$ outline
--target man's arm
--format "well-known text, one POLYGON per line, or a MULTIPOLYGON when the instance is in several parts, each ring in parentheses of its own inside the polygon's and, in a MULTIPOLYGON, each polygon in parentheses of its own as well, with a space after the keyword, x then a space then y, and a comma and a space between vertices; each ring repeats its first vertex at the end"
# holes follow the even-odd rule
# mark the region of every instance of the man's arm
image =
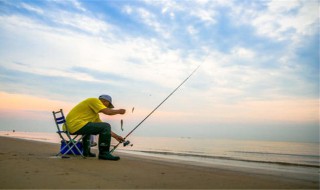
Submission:
POLYGON ((101 110, 100 111, 100 112, 105 114, 108 115, 124 114, 125 114, 126 110, 124 109, 112 109, 106 108, 101 110))
POLYGON ((124 138, 111 131, 111 136, 117 140, 119 142, 123 142, 126 140, 124 138))
MULTIPOLYGON (((125 114, 126 110, 124 109, 113 109, 105 108, 101 110, 100 111, 100 112, 105 114, 108 115, 124 114, 125 114)), ((117 140, 118 142, 122 142, 126 140, 122 137, 118 135, 111 131, 111 136, 117 140)))

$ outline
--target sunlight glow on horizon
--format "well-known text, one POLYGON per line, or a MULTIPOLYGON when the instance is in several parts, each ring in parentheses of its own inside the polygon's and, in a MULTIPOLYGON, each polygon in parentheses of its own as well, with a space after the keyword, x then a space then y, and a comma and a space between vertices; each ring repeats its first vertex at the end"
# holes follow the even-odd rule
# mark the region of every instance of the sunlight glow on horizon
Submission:
MULTIPOLYGON (((209 117, 200 113, 188 112, 188 110, 180 111, 167 111, 164 107, 162 112, 161 109, 156 112, 155 117, 160 120, 166 120, 170 122, 174 122, 177 120, 182 120, 187 118, 194 122, 200 119, 203 121, 213 119, 213 117, 217 118, 216 120, 228 122, 244 121, 249 122, 266 122, 266 116, 268 121, 298 122, 319 122, 319 118, 317 114, 318 110, 317 104, 318 100, 303 100, 282 100, 270 101, 248 101, 233 105, 226 106, 222 104, 218 104, 211 108, 203 108, 206 112, 212 114, 209 117), (229 110, 233 110, 227 115, 223 114, 229 110)), ((29 110, 40 111, 56 111, 62 108, 66 114, 79 102, 68 102, 52 100, 29 95, 4 93, 6 92, 0 92, 0 110, 15 113, 15 111, 29 110)), ((148 113, 152 111, 145 108, 136 108, 134 112, 127 108, 127 115, 115 117, 117 118, 122 117, 132 120, 135 117, 141 118, 148 113)))

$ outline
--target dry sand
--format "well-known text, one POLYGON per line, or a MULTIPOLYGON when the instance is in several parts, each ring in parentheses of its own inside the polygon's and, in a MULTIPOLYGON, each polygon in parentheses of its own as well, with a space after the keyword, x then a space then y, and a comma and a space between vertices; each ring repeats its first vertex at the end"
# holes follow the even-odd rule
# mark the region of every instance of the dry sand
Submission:
POLYGON ((121 157, 121 161, 106 161, 95 158, 90 158, 84 159, 80 157, 73 157, 66 159, 57 158, 53 156, 59 151, 59 145, 4 137, 0 137, 0 189, 16 188, 41 189, 49 188, 54 189, 60 188, 67 189, 105 189, 109 188, 114 189, 130 189, 134 188, 145 189, 219 189, 319 189, 319 181, 301 180, 294 179, 286 176, 279 177, 279 176, 261 173, 257 174, 254 170, 240 171, 234 171, 229 169, 195 166, 182 163, 174 163, 165 161, 141 158, 122 153, 118 153, 121 157))

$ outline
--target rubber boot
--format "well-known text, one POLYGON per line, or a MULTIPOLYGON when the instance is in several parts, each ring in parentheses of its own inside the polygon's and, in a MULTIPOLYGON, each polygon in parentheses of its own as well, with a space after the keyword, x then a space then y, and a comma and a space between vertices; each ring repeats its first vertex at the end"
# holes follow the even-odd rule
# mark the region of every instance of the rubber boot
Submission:
POLYGON ((83 141, 83 155, 86 157, 96 157, 96 154, 90 152, 90 135, 85 135, 83 138, 82 143, 83 141))
POLYGON ((99 134, 99 143, 98 141, 99 147, 99 159, 106 160, 113 160, 115 161, 120 159, 121 158, 117 156, 113 156, 113 155, 109 153, 111 140, 111 131, 110 127, 106 128, 102 133, 99 134))

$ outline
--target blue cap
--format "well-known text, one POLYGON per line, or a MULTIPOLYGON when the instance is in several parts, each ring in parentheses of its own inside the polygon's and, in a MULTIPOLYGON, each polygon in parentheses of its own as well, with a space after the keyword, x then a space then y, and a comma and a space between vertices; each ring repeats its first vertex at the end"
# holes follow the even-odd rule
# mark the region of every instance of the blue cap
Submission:
POLYGON ((99 99, 102 99, 108 101, 110 103, 108 107, 109 108, 114 108, 113 103, 112 105, 112 100, 111 96, 107 95, 101 95, 100 94, 99 99))

